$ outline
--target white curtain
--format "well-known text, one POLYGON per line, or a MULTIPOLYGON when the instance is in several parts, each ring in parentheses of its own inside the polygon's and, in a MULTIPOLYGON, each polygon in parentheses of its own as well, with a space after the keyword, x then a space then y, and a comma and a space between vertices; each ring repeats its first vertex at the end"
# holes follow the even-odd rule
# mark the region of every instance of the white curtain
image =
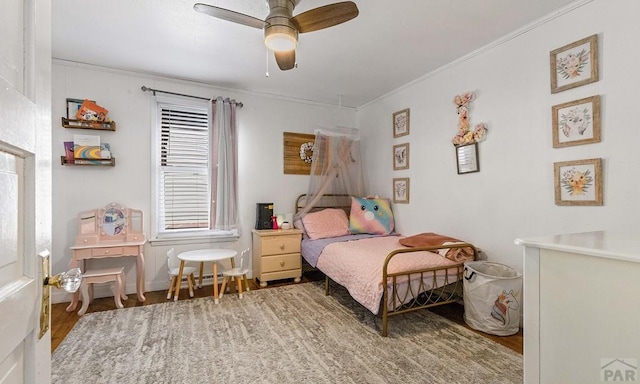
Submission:
POLYGON ((212 229, 230 231, 239 231, 237 186, 238 182, 237 170, 238 166, 238 158, 236 101, 219 97, 211 102, 211 127, 210 131, 211 153, 210 159, 212 163, 211 170, 211 223, 214 223, 212 229))
POLYGON ((358 129, 339 127, 337 128, 320 128, 315 131, 315 138, 308 191, 304 209, 299 212, 296 218, 302 217, 321 201, 323 205, 331 204, 336 206, 340 202, 344 202, 344 198, 334 197, 334 195, 364 196, 364 182, 360 154, 360 138, 358 129), (331 203, 332 198, 335 202, 331 203))

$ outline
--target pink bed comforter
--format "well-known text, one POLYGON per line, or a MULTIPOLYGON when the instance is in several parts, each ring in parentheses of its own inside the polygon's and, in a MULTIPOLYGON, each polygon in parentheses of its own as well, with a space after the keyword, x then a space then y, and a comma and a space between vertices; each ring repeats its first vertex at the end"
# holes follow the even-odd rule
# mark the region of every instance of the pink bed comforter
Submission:
MULTIPOLYGON (((325 247, 318 260, 317 268, 334 281, 346 288, 354 299, 375 314, 379 312, 381 299, 383 294, 382 277, 382 268, 387 255, 393 250, 401 248, 408 248, 399 243, 401 237, 393 236, 385 236, 330 244, 325 247)), ((453 266, 457 263, 442 256, 437 253, 427 252, 414 252, 398 254, 390 261, 388 273, 444 266, 453 266)))

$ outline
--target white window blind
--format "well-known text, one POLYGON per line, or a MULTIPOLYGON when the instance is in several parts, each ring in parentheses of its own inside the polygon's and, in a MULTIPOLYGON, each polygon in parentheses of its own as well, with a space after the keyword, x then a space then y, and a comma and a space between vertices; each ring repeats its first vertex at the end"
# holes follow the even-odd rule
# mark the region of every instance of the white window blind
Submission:
POLYGON ((159 209, 160 231, 167 232, 188 230, 209 229, 209 203, 210 199, 209 182, 209 148, 208 115, 208 109, 159 103, 160 114, 159 183, 159 209))

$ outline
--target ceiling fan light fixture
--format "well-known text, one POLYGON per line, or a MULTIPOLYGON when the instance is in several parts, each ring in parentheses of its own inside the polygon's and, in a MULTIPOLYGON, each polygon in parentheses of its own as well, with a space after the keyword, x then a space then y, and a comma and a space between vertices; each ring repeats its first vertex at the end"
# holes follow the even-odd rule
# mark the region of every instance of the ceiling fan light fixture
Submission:
POLYGON ((195 11, 228 21, 264 30, 264 42, 269 51, 273 53, 279 68, 284 71, 292 69, 297 67, 296 58, 296 50, 299 33, 306 33, 325 29, 348 21, 358 16, 359 12, 356 4, 352 1, 342 1, 311 9, 293 16, 294 9, 301 0, 266 0, 269 12, 264 20, 223 8, 197 2, 194 6, 195 11))
POLYGON ((296 30, 290 27, 281 25, 275 25, 265 28, 265 44, 270 50, 279 52, 282 51, 289 51, 294 50, 297 46, 297 36, 298 34, 296 30))

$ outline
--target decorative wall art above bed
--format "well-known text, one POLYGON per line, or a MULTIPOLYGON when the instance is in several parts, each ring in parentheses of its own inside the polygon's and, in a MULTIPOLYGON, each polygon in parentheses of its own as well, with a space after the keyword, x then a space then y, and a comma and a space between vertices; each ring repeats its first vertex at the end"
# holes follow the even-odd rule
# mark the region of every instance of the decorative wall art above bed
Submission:
POLYGON ((569 89, 598 81, 598 43, 597 34, 585 38, 577 41, 554 50, 550 52, 551 93, 557 93, 569 89))
POLYGON ((403 143, 405 144, 393 145, 393 170, 400 170, 409 169, 409 155, 410 143, 403 143))
POLYGON ((458 120, 457 133, 452 140, 452 142, 456 148, 456 161, 458 174, 465 174, 479 171, 479 160, 477 143, 485 140, 488 131, 486 123, 482 122, 475 125, 473 129, 470 128, 469 118, 470 102, 475 99, 475 94, 471 92, 467 92, 462 94, 455 96, 453 102, 457 107, 458 120))
POLYGON ((392 121, 393 133, 393 137, 395 138, 407 135, 409 135, 410 131, 410 110, 409 108, 393 113, 392 121))
POLYGON ((283 160, 284 174, 292 174, 309 175, 310 173, 314 146, 315 136, 314 134, 293 133, 289 132, 283 132, 283 160))
POLYGON ((600 96, 596 95, 578 100, 572 101, 554 106, 552 108, 553 147, 555 148, 600 142, 600 96))
POLYGON ((555 201, 556 205, 575 205, 598 206, 603 205, 602 164, 601 158, 583 160, 559 162, 554 163, 554 173, 555 201))
POLYGON ((393 178, 393 203, 405 204, 409 204, 410 178, 393 178))
POLYGON ((458 117, 458 126, 457 124, 458 131, 452 140, 453 145, 463 145, 475 143, 485 140, 488 131, 486 124, 482 122, 475 125, 474 129, 471 131, 469 120, 470 102, 475 99, 475 94, 471 92, 467 92, 460 95, 455 96, 453 102, 456 106, 458 117))
POLYGON ((475 172, 479 172, 479 161, 478 148, 477 143, 456 146, 456 152, 457 170, 458 174, 462 174, 475 172))

